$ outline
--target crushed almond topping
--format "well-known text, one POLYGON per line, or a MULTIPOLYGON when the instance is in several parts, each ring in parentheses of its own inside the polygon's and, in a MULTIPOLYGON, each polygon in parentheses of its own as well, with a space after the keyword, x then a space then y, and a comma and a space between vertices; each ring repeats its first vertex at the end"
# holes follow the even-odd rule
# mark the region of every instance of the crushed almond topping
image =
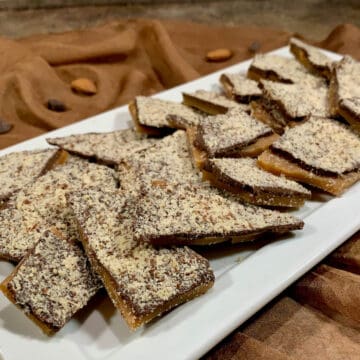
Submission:
POLYGON ((77 311, 85 306, 93 295, 100 289, 101 283, 91 269, 88 261, 82 249, 76 242, 72 243, 59 238, 47 230, 40 238, 32 252, 28 253, 21 264, 14 271, 14 275, 8 283, 7 288, 15 299, 15 303, 23 308, 25 313, 34 315, 38 319, 55 330, 60 329, 77 311))
POLYGON ((304 123, 287 130, 284 135, 272 144, 272 148, 278 149, 289 154, 294 158, 314 168, 340 174, 350 171, 359 169, 360 163, 360 138, 346 126, 334 120, 312 116, 304 123))
POLYGON ((0 256, 19 261, 26 253, 39 239, 43 230, 54 227, 62 233, 66 239, 75 240, 79 237, 69 209, 66 205, 65 194, 70 191, 90 186, 100 186, 114 188, 118 185, 115 171, 107 167, 88 162, 77 158, 71 158, 66 164, 50 171, 23 189, 10 199, 7 207, 0 212, 0 256))
POLYGON ((275 74, 279 77, 279 80, 286 81, 292 83, 302 82, 305 77, 312 76, 306 69, 293 58, 289 58, 277 55, 265 54, 259 54, 254 57, 249 69, 254 69, 259 70, 265 72, 271 72, 275 74))
MULTIPOLYGON (((99 189, 88 189, 83 191, 71 193, 69 197, 69 203, 72 208, 84 235, 84 239, 96 260, 111 276, 116 285, 115 291, 117 297, 125 300, 133 315, 137 317, 149 315, 181 295, 194 290, 199 286, 205 284, 211 284, 214 280, 214 276, 207 260, 186 247, 178 248, 165 248, 157 249, 147 243, 138 242, 133 236, 133 224, 134 212, 138 199, 122 192, 105 192, 99 189)), ((112 298, 115 303, 119 300, 112 298)))
POLYGON ((173 134, 164 138, 148 149, 141 151, 126 159, 118 168, 121 187, 128 190, 134 190, 142 185, 145 186, 155 185, 154 181, 158 180, 177 183, 178 182, 201 182, 201 174, 193 165, 191 159, 191 155, 189 150, 185 131, 179 130, 173 134))
POLYGON ((74 135, 58 138, 47 139, 48 143, 55 145, 71 153, 77 154, 81 156, 89 158, 94 157, 103 163, 117 164, 124 158, 141 150, 145 149, 155 143, 156 139, 147 138, 147 136, 139 133, 132 129, 125 129, 127 130, 122 130, 104 133, 89 133, 74 135))
POLYGON ((261 80, 261 85, 263 89, 265 97, 273 101, 280 103, 287 116, 289 116, 294 119, 303 118, 310 115, 323 116, 329 116, 328 95, 328 87, 324 79, 317 78, 315 82, 313 78, 304 78, 302 82, 293 84, 286 84, 265 80, 261 80))
POLYGON ((201 101, 209 102, 209 103, 229 109, 236 108, 241 109, 244 111, 248 111, 250 107, 246 104, 240 104, 234 101, 230 100, 224 96, 215 92, 203 90, 198 90, 192 93, 185 93, 185 95, 197 99, 201 101))
POLYGON ((349 98, 360 97, 360 63, 349 56, 344 56, 342 60, 335 64, 335 76, 338 87, 338 94, 339 100, 345 99, 349 98))
POLYGON ((58 150, 54 149, 47 149, 43 150, 14 152, 0 157, 0 200, 4 200, 10 197, 14 193, 19 190, 42 174, 43 171, 49 162, 56 154, 58 150))
POLYGON ((176 115, 182 118, 190 125, 197 125, 200 118, 200 115, 192 109, 180 103, 176 103, 171 101, 163 100, 150 97, 138 96, 136 99, 136 103, 138 120, 141 125, 156 127, 172 127, 168 119, 168 115, 176 115))
POLYGON ((220 192, 212 188, 193 185, 178 184, 169 186, 167 188, 161 187, 152 188, 139 200, 134 231, 137 238, 156 242, 156 239, 166 238, 166 243, 170 244, 177 243, 177 238, 187 238, 186 243, 191 244, 192 240, 204 237, 217 237, 225 241, 231 236, 255 233, 270 229, 274 232, 301 228, 303 223, 291 215, 240 203, 235 198, 222 196, 220 192))
POLYGON ((298 48, 304 51, 307 55, 308 59, 313 65, 317 66, 326 67, 330 67, 332 62, 330 58, 321 52, 319 48, 307 44, 296 38, 291 38, 290 41, 290 45, 293 45, 298 48))
POLYGON ((210 157, 219 156, 236 151, 254 142, 260 137, 266 136, 273 133, 271 128, 249 115, 245 112, 238 109, 231 109, 228 113, 204 118, 200 123, 198 127, 198 141, 200 146, 207 152, 210 157))
POLYGON ((255 81, 248 78, 243 74, 226 73, 222 75, 231 83, 233 87, 232 91, 234 95, 237 95, 242 97, 251 96, 260 96, 262 93, 261 89, 258 87, 258 83, 255 81))
POLYGON ((340 101, 340 105, 341 107, 346 109, 356 116, 360 116, 360 97, 355 97, 353 98, 345 99, 340 101))
POLYGON ((255 188, 259 188, 263 190, 276 191, 282 193, 289 193, 296 194, 311 195, 311 192, 296 182, 291 180, 289 180, 284 177, 274 175, 257 167, 257 160, 250 158, 224 158, 220 159, 210 159, 209 161, 211 168, 216 168, 221 177, 224 176, 241 185, 246 185, 255 188))

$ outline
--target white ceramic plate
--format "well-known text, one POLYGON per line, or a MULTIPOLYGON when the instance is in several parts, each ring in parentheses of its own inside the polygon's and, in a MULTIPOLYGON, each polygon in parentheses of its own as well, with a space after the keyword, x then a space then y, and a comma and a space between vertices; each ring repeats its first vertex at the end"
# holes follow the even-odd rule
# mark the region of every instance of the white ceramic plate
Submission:
MULTIPOLYGON (((305 220, 304 230, 264 246, 254 245, 237 245, 231 248, 222 248, 219 252, 212 250, 206 251, 216 275, 215 286, 205 295, 179 307, 135 333, 130 332, 122 319, 105 296, 73 319, 55 337, 49 338, 42 334, 37 327, 0 294, 0 352, 6 360, 16 360, 28 357, 39 360, 58 359, 158 359, 195 359, 202 355, 327 255, 360 228, 360 182, 339 198, 332 198, 319 195, 316 201, 307 202, 303 209, 294 213, 305 220)), ((45 138, 94 131, 109 131, 128 127, 130 120, 126 105, 124 106, 0 151, 0 155, 13 151, 46 147, 45 138)), ((161 98, 178 101, 182 100, 181 91, 193 91, 197 89, 216 89, 219 76, 221 71, 156 95, 161 98)), ((251 61, 247 61, 225 69, 230 72, 245 72, 251 61)), ((0 262, 0 279, 4 278, 11 270, 12 266, 5 262, 0 262)), ((289 56, 288 48, 281 48, 273 53, 289 56)), ((334 59, 338 59, 339 55, 326 53, 334 59)))

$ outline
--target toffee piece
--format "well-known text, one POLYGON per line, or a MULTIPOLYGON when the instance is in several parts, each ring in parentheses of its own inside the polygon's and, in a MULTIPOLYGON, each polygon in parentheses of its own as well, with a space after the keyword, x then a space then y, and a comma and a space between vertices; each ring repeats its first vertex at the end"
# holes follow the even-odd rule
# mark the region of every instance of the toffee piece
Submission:
POLYGON ((28 252, 11 274, 1 283, 0 288, 7 298, 18 307, 46 333, 50 335, 59 330, 71 319, 76 312, 83 308, 101 287, 101 282, 93 272, 82 248, 78 243, 65 240, 50 231, 46 231, 41 234, 37 243, 32 250, 28 252))
POLYGON ((207 114, 214 115, 220 114, 224 114, 234 107, 240 109, 244 111, 249 111, 248 105, 244 104, 239 104, 235 101, 231 100, 220 94, 210 91, 202 90, 198 90, 192 93, 183 93, 183 103, 188 106, 195 108, 207 114))
POLYGON ((226 114, 207 117, 202 120, 198 126, 195 144, 198 148, 205 151, 209 157, 224 157, 245 156, 248 154, 242 154, 242 150, 260 140, 267 140, 262 148, 260 152, 269 146, 274 140, 272 128, 260 122, 245 112, 235 108, 230 111, 226 114))
POLYGON ((327 56, 318 48, 310 45, 296 38, 291 38, 289 43, 290 47, 290 50, 299 62, 306 68, 310 71, 319 76, 329 79, 331 74, 332 60, 327 56))
POLYGON ((180 125, 181 129, 185 126, 197 125, 201 116, 199 113, 188 107, 180 103, 179 103, 150 97, 138 96, 129 106, 130 113, 137 128, 140 132, 151 134, 161 134, 162 129, 171 128, 176 128, 180 125))
POLYGON ((67 163, 48 172, 27 186, 12 197, 8 202, 6 207, 0 211, 0 257, 15 262, 19 262, 36 243, 45 229, 54 228, 61 233, 63 237, 71 241, 77 240, 78 236, 75 224, 66 203, 65 194, 70 191, 91 186, 101 186, 105 188, 116 188, 118 183, 115 171, 105 166, 87 162, 81 159, 71 157, 67 163))
POLYGON ((185 132, 182 130, 178 130, 173 134, 164 138, 148 149, 141 151, 124 160, 118 167, 121 188, 128 191, 137 191, 142 187, 157 186, 167 183, 176 183, 180 182, 191 183, 201 183, 201 174, 197 170, 192 163, 189 149, 185 132))
POLYGON ((220 76, 220 81, 227 96, 227 97, 240 103, 248 103, 261 97, 262 93, 261 89, 258 87, 258 83, 242 74, 225 73, 220 76))
POLYGON ((103 282, 111 299, 122 315, 130 328, 135 329, 167 311, 206 292, 214 284, 214 275, 207 260, 187 247, 171 248, 155 248, 148 243, 140 242, 134 238, 133 225, 134 215, 133 211, 138 200, 123 192, 105 192, 95 189, 86 190, 72 193, 68 196, 69 204, 75 214, 81 235, 81 240, 91 263, 103 282))
POLYGON ((267 54, 259 54, 254 57, 252 62, 248 70, 247 76, 251 79, 256 81, 260 81, 262 79, 289 84, 294 83, 302 82, 305 77, 313 77, 299 62, 292 58, 289 58, 277 55, 267 54))
POLYGON ((360 92, 360 63, 349 56, 345 56, 342 60, 334 64, 330 84, 330 97, 331 109, 333 114, 343 116, 348 123, 359 132, 360 124, 360 108, 359 104, 360 92))
POLYGON ((46 149, 42 150, 26 151, 9 153, 0 157, 0 204, 8 199, 15 193, 26 186, 29 183, 45 173, 52 167, 65 160, 65 154, 56 149, 46 149))
POLYGON ((191 156, 191 160, 195 168, 202 170, 208 158, 208 157, 207 153, 196 146, 197 128, 193 127, 186 129, 188 148, 191 156))
POLYGON ((261 234, 266 232, 281 233, 303 228, 303 222, 289 214, 240 203, 236 198, 229 196, 223 196, 217 189, 202 186, 178 184, 164 187, 154 187, 142 195, 138 202, 138 206, 134 228, 135 236, 141 241, 147 241, 157 245, 205 245, 227 241, 237 242, 253 240, 261 234))
POLYGON ((221 159, 210 159, 206 162, 204 175, 206 179, 210 180, 213 185, 221 189, 224 189, 234 194, 246 202, 258 205, 263 205, 285 207, 299 207, 303 205, 305 200, 311 198, 311 192, 296 182, 283 177, 274 175, 257 167, 257 160, 252 158, 223 158, 221 159))
POLYGON ((360 177, 360 138, 346 126, 332 119, 311 116, 307 121, 293 128, 287 130, 283 136, 272 144, 269 150, 260 155, 258 162, 261 167, 276 174, 281 173, 298 181, 306 183, 322 189, 334 195, 339 195, 347 188, 357 181, 360 177))
POLYGON ((109 165, 115 165, 121 162, 122 159, 146 148, 154 144, 157 140, 153 138, 148 138, 145 134, 141 134, 132 129, 131 129, 102 133, 88 133, 55 138, 48 138, 47 142, 71 153, 85 158, 94 159, 99 163, 109 165))
POLYGON ((328 101, 328 87, 325 80, 318 78, 314 80, 313 78, 304 78, 303 81, 293 84, 286 84, 263 80, 260 83, 260 87, 263 89, 263 93, 268 103, 263 103, 264 108, 269 108, 273 107, 278 113, 275 119, 278 124, 286 124, 292 121, 303 121, 307 116, 312 115, 326 117, 330 115, 330 111, 328 101))
POLYGON ((251 111, 251 115, 258 120, 271 127, 275 133, 280 135, 284 133, 284 130, 287 125, 287 118, 284 117, 282 109, 280 109, 279 105, 263 97, 259 99, 250 103, 251 111))
POLYGON ((340 100, 338 110, 339 115, 341 115, 350 124, 354 131, 355 131, 360 134, 360 97, 354 97, 352 98, 351 98, 340 100))

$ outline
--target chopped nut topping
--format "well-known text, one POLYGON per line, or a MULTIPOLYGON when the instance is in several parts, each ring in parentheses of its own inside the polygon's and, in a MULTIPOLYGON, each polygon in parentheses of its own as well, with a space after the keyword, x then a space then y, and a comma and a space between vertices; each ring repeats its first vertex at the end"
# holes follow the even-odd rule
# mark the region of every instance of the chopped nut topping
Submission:
POLYGON ((264 92, 264 96, 268 99, 273 101, 280 105, 286 116, 296 120, 300 120, 309 115, 323 116, 324 117, 329 116, 328 91, 328 87, 325 80, 318 78, 315 82, 313 78, 304 78, 302 82, 291 84, 287 84, 264 80, 261 81, 261 86, 264 92))
POLYGON ((185 182, 193 182, 197 183, 201 182, 201 173, 197 170, 193 166, 185 132, 180 129, 173 134, 159 141, 152 147, 137 153, 126 159, 118 166, 121 188, 131 191, 137 189, 143 186, 153 186, 155 181, 163 181, 172 183, 185 182))
POLYGON ((70 191, 90 186, 100 186, 114 188, 118 185, 115 171, 107 167, 91 163, 81 159, 72 158, 64 165, 51 170, 23 189, 10 199, 6 208, 0 211, 0 256, 11 260, 18 261, 31 249, 38 240, 44 230, 54 227, 63 234, 65 239, 75 240, 79 237, 70 212, 66 204, 65 194, 70 191))
POLYGON ((23 261, 6 280, 6 289, 17 304, 23 309, 25 313, 34 316, 47 327, 54 331, 60 330, 75 313, 86 305, 90 299, 101 287, 101 283, 91 269, 88 261, 81 247, 75 242, 69 242, 59 238, 49 231, 45 231, 40 237, 33 250, 27 254, 23 261))
POLYGON ((202 120, 198 126, 197 145, 208 153, 209 157, 214 157, 229 156, 240 149, 250 144, 255 142, 258 138, 270 135, 273 133, 271 128, 244 112, 238 109, 233 109, 225 114, 207 117, 202 120))
POLYGON ((204 286, 210 288, 214 280, 214 276, 207 260, 186 247, 156 249, 149 244, 140 242, 133 238, 133 226, 134 212, 138 199, 121 192, 108 192, 98 189, 88 189, 83 191, 71 193, 68 197, 70 206, 73 210, 83 234, 83 241, 91 260, 97 267, 105 285, 115 305, 117 305, 131 328, 135 328, 172 307, 190 299, 195 296, 198 288, 204 286), (109 283, 104 276, 105 271, 113 279, 109 283))
POLYGON ((56 154, 58 150, 54 149, 44 149, 46 150, 41 150, 17 152, 10 153, 0 157, 0 200, 6 200, 14 193, 22 188, 42 174, 51 160, 56 154))
POLYGON ((254 57, 249 69, 249 72, 253 71, 256 72, 257 76, 263 79, 268 79, 272 76, 271 80, 276 80, 282 82, 289 83, 293 83, 302 82, 305 77, 313 77, 302 65, 293 58, 289 58, 277 55, 267 54, 259 54, 254 57))
POLYGON ((192 109, 182 104, 150 97, 138 96, 135 101, 137 110, 138 122, 142 125, 160 128, 163 127, 173 127, 171 123, 168 119, 168 115, 174 115, 178 116, 182 118, 190 125, 197 125, 200 115, 192 109))
POLYGON ((292 45, 304 51, 307 55, 308 60, 314 65, 317 66, 330 68, 330 67, 332 63, 331 59, 320 51, 320 49, 314 46, 307 44, 300 40, 296 38, 291 38, 290 41, 290 45, 292 45))
POLYGON ((258 97, 262 95, 262 91, 258 86, 257 82, 248 78, 242 74, 226 73, 222 74, 221 78, 229 84, 231 85, 232 89, 232 94, 235 99, 240 98, 251 98, 258 97))
POLYGON ((334 120, 312 116, 304 123, 287 130, 282 137, 272 144, 272 149, 279 150, 289 155, 296 160, 308 166, 335 174, 340 174, 359 169, 360 163, 360 138, 355 134, 346 126, 334 120))
POLYGON ((235 198, 221 196, 219 192, 213 188, 191 185, 178 184, 165 187, 154 187, 144 194, 138 202, 134 231, 137 238, 155 243, 168 244, 191 244, 202 238, 211 238, 210 242, 225 241, 232 237, 245 234, 255 234, 265 231, 282 232, 302 228, 303 222, 288 214, 239 203, 235 198))
POLYGON ((351 98, 345 99, 341 101, 341 105, 349 110, 354 114, 356 114, 360 115, 360 97, 353 97, 355 98, 351 98))
MULTIPOLYGON (((360 129, 360 97, 355 97, 353 98, 352 98, 341 100, 339 104, 339 108, 341 109, 341 113, 345 112, 347 116, 346 120, 349 121, 351 125, 355 128, 360 129), (352 118, 352 122, 350 122, 350 116, 352 118)), ((345 113, 343 116, 345 117, 345 113)))
POLYGON ((225 113, 229 110, 235 107, 244 111, 249 111, 249 106, 246 104, 240 104, 232 100, 230 100, 224 96, 215 92, 202 90, 198 90, 192 93, 183 93, 184 103, 187 105, 195 107, 200 110, 210 114, 214 114, 213 111, 214 111, 213 107, 217 108, 216 114, 221 113, 225 113), (190 99, 191 103, 188 103, 190 99))
POLYGON ((349 98, 360 97, 360 63, 349 56, 345 56, 342 60, 335 64, 334 69, 334 74, 338 87, 337 91, 339 100, 347 99, 349 98))
POLYGON ((264 190, 280 194, 298 194, 310 196, 311 192, 296 182, 280 176, 276 176, 259 168, 256 164, 257 160, 250 158, 223 158, 219 159, 210 159, 208 165, 211 171, 215 172, 222 179, 229 180, 233 183, 243 187, 249 187, 256 191, 256 189, 264 190))
POLYGON ((73 135, 59 138, 53 138, 47 139, 48 143, 55 145, 71 153, 73 153, 83 157, 90 158, 95 157, 100 163, 111 164, 118 164, 124 158, 144 149, 145 149, 153 144, 158 140, 149 138, 146 135, 140 134, 133 129, 126 129, 117 131, 102 133, 89 133, 73 135))

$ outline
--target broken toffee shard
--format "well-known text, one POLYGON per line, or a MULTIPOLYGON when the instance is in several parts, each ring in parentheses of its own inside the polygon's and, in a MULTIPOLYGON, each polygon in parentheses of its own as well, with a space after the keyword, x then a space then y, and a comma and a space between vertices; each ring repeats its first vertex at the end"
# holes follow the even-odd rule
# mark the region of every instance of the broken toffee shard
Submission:
POLYGON ((77 220, 82 242, 93 268, 101 278, 111 299, 122 315, 130 328, 135 329, 174 307, 206 292, 214 284, 214 275, 207 260, 187 247, 154 248, 151 244, 138 241, 134 237, 133 224, 135 207, 139 199, 123 192, 105 192, 99 189, 88 189, 83 191, 75 192, 68 195, 68 202, 77 220))
POLYGON ((207 245, 227 241, 237 242, 253 240, 265 232, 283 233, 302 228, 303 222, 289 214, 240 203, 237 198, 225 195, 213 188, 196 185, 177 184, 153 188, 142 194, 138 202, 134 227, 134 234, 137 239, 157 245, 207 245))

